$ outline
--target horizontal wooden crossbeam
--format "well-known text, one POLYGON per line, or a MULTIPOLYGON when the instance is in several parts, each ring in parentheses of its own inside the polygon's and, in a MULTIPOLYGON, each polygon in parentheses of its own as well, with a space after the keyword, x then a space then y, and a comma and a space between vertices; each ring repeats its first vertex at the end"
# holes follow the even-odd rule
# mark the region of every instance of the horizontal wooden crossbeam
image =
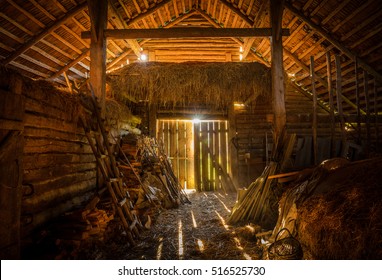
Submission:
MULTIPOLYGON (((157 39, 180 38, 219 38, 242 37, 271 37, 271 28, 197 28, 190 27, 188 28, 155 29, 106 29, 104 33, 105 36, 110 39, 157 39)), ((86 32, 82 32, 81 37, 84 39, 90 39, 91 35, 87 30, 86 32)), ((289 29, 282 29, 282 36, 289 36, 290 33, 289 29)))

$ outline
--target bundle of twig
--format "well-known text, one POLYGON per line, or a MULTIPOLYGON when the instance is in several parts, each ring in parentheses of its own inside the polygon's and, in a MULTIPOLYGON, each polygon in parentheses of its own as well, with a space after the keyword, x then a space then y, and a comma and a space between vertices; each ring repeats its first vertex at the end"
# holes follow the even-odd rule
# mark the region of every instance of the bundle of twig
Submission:
POLYGON ((275 148, 272 153, 272 159, 268 166, 266 166, 261 176, 251 183, 242 197, 235 205, 228 221, 231 224, 247 221, 252 221, 260 225, 268 224, 268 222, 264 220, 270 216, 270 203, 272 200, 273 192, 271 191, 272 179, 268 179, 268 177, 277 173, 283 168, 291 155, 295 141, 296 135, 292 133, 289 137, 284 133, 278 138, 275 144, 275 148))
POLYGON ((162 183, 163 184, 166 195, 170 199, 173 206, 177 206, 181 203, 190 203, 190 202, 181 185, 178 179, 174 173, 170 162, 164 150, 162 145, 158 145, 155 139, 146 137, 143 141, 144 149, 147 151, 142 154, 146 157, 146 161, 150 163, 155 171, 157 176, 162 183))

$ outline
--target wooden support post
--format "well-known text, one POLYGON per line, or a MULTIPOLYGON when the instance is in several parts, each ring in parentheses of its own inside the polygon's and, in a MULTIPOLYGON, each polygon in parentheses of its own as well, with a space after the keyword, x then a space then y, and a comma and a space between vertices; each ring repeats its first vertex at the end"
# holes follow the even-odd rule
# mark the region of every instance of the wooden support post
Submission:
MULTIPOLYGON (((238 181, 239 174, 238 172, 239 168, 238 163, 238 153, 239 147, 234 144, 237 143, 236 118, 233 103, 229 105, 228 114, 228 127, 229 125, 228 134, 228 140, 227 138, 229 150, 228 149, 227 154, 222 153, 222 167, 223 165, 225 169, 226 167, 226 156, 228 153, 228 158, 229 160, 233 183, 234 185, 239 186, 238 181)), ((227 173, 229 172, 227 169, 227 173)), ((223 150, 224 152, 224 147, 223 150)))
POLYGON ((270 5, 271 24, 272 28, 271 47, 271 56, 272 64, 271 62, 272 82, 272 100, 274 115, 274 139, 275 139, 274 143, 276 143, 276 139, 280 136, 285 127, 286 123, 285 94, 285 86, 283 64, 282 28, 282 18, 284 6, 284 0, 271 0, 270 5))
POLYGON ((314 161, 314 165, 318 165, 318 155, 317 136, 317 95, 315 85, 315 81, 314 62, 314 58, 312 55, 310 58, 310 71, 312 87, 313 99, 313 119, 312 123, 313 135, 313 149, 314 161))
POLYGON ((356 58, 355 61, 355 88, 356 98, 356 102, 357 110, 356 108, 357 114, 357 127, 358 143, 361 144, 362 138, 362 132, 360 119, 361 117, 360 108, 360 104, 359 85, 358 64, 358 58, 356 58))
POLYGON ((149 128, 148 126, 149 135, 156 138, 157 130, 157 108, 156 104, 149 104, 148 106, 148 110, 149 128))
POLYGON ((198 123, 194 123, 194 164, 195 182, 195 186, 198 191, 201 191, 201 173, 200 168, 201 164, 200 155, 200 128, 201 124, 200 122, 198 123))
POLYGON ((342 106, 342 87, 341 66, 340 57, 339 55, 335 55, 336 71, 336 83, 337 103, 337 107, 340 119, 341 127, 341 156, 344 157, 346 156, 345 153, 346 140, 345 123, 342 106))
POLYGON ((327 73, 328 92, 329 96, 329 105, 330 109, 329 110, 330 115, 330 119, 331 125, 330 123, 331 131, 331 158, 335 157, 336 156, 335 137, 335 125, 334 104, 333 95, 331 65, 330 52, 326 53, 327 73))
POLYGON ((91 33, 90 56, 91 60, 90 65, 90 84, 92 85, 94 92, 96 96, 99 100, 101 107, 101 115, 103 119, 105 116, 105 110, 106 88, 106 40, 104 36, 104 31, 107 26, 107 15, 108 7, 107 0, 88 0, 88 8, 91 21, 91 33))
POLYGON ((364 86, 365 101, 366 107, 366 131, 367 133, 366 138, 367 136, 366 143, 366 156, 369 154, 370 150, 371 141, 370 124, 370 99, 368 83, 368 75, 367 71, 363 70, 364 86))
POLYGON ((374 81, 374 91, 373 89, 374 97, 374 109, 375 123, 375 127, 376 141, 375 139, 376 151, 374 152, 379 153, 380 148, 379 145, 379 131, 378 114, 378 104, 377 87, 377 83, 375 78, 374 81))

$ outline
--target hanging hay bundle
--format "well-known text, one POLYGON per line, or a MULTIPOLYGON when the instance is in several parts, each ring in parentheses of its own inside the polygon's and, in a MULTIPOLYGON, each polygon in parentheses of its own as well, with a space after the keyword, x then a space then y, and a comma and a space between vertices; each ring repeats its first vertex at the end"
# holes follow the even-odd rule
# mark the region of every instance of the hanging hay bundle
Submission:
POLYGON ((270 69, 263 65, 258 63, 237 63, 233 62, 225 63, 199 63, 194 62, 180 63, 168 63, 151 62, 147 63, 139 63, 131 64, 118 71, 109 74, 108 79, 116 96, 122 99, 127 99, 136 102, 144 100, 152 103, 156 103, 162 106, 173 106, 199 104, 204 104, 212 106, 215 108, 222 108, 233 101, 244 101, 250 96, 269 96, 271 86, 270 79, 270 69))

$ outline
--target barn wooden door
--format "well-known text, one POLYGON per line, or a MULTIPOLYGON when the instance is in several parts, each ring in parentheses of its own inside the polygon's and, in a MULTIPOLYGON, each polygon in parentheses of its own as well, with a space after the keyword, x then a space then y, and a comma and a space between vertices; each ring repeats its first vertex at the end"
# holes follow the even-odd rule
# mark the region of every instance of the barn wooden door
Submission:
POLYGON ((192 121, 180 120, 158 120, 157 127, 157 138, 163 142, 165 151, 171 162, 174 172, 183 188, 191 189, 195 189, 194 169, 193 126, 192 121))
POLYGON ((227 180, 229 169, 228 146, 228 121, 222 120, 224 121, 205 121, 194 124, 195 148, 195 180, 196 188, 200 191, 212 191, 222 189, 228 191, 227 187, 231 184, 227 180))
POLYGON ((158 129, 157 138, 164 143, 164 149, 172 164, 175 174, 184 188, 193 189, 200 191, 212 191, 222 189, 226 191, 232 190, 233 185, 229 177, 228 138, 228 121, 223 120, 195 122, 187 120, 158 120, 158 129))

